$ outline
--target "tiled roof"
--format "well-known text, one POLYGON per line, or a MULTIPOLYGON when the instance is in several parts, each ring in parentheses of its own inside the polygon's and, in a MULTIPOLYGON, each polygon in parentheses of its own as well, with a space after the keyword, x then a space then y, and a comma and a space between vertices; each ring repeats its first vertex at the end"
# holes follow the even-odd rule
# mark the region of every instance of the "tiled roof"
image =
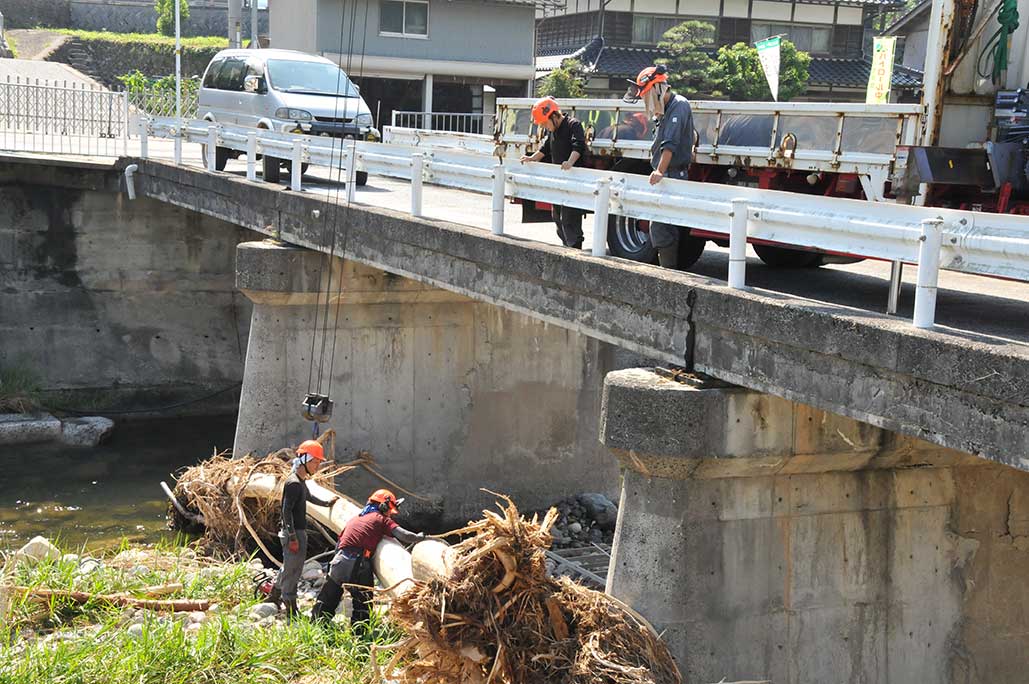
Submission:
MULTIPOLYGON (((871 67, 871 62, 865 59, 825 58, 813 58, 809 67, 809 84, 823 86, 863 87, 867 85, 871 67)), ((909 89, 920 88, 922 84, 922 75, 920 71, 899 65, 895 65, 892 81, 894 87, 909 89)))
MULTIPOLYGON (((579 59, 590 73, 600 76, 632 78, 644 68, 654 64, 656 59, 666 56, 662 50, 651 48, 616 46, 604 46, 603 40, 598 37, 577 50, 567 49, 555 54, 538 56, 536 62, 537 75, 542 76, 559 67, 564 60, 572 58, 579 59)), ((868 81, 871 65, 869 60, 858 58, 825 58, 813 57, 809 69, 809 85, 822 86, 864 87, 868 81)), ((894 65, 893 86, 904 89, 921 88, 923 72, 899 65, 894 65)))

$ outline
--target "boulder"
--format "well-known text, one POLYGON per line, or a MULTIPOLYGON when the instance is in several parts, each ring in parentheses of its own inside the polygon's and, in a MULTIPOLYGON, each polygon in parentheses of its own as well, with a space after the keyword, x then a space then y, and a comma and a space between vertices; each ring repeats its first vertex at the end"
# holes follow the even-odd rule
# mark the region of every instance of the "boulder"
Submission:
POLYGON ((37 562, 47 560, 57 560, 61 558, 61 554, 60 550, 45 538, 40 536, 33 538, 15 553, 15 562, 28 560, 37 562))
POLYGON ((614 503, 604 495, 597 493, 586 493, 581 495, 577 498, 584 508, 586 514, 596 522, 597 526, 604 530, 613 530, 617 521, 618 510, 614 503))
POLYGON ((0 414, 0 445, 9 445, 53 441, 59 439, 61 435, 61 422, 50 414, 39 413, 37 414, 0 414))
POLYGON ((262 603, 251 608, 250 615, 252 619, 260 621, 275 616, 278 612, 278 607, 273 603, 262 603))
POLYGON ((108 418, 98 417, 78 417, 61 421, 61 442, 69 446, 84 447, 95 447, 104 442, 110 435, 114 427, 114 422, 108 418))

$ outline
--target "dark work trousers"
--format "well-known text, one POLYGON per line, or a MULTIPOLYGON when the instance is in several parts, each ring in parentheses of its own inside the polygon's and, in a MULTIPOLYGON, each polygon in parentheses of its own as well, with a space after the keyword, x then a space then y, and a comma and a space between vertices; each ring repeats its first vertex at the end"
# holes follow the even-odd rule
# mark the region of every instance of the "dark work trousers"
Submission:
POLYGON ((581 209, 556 205, 552 205, 552 217, 557 227, 557 233, 564 246, 581 249, 583 242, 583 233, 582 228, 583 214, 581 209))
POLYGON ((371 559, 363 557, 350 558, 342 551, 338 551, 330 564, 328 578, 317 598, 313 616, 316 619, 324 615, 329 621, 336 612, 344 587, 351 595, 353 608, 351 622, 357 622, 369 620, 373 596, 373 571, 371 559))
POLYGON ((298 551, 294 553, 288 550, 288 533, 283 530, 278 534, 282 543, 283 555, 283 565, 276 578, 275 585, 281 592, 282 599, 286 601, 296 601, 298 585, 306 558, 307 546, 307 530, 296 530, 296 536, 299 543, 298 551))
MULTIPOLYGON (((655 221, 650 224, 650 236, 653 246, 658 249, 673 247, 677 247, 681 230, 679 226, 669 224, 655 221)), ((665 175, 665 179, 687 180, 688 167, 682 167, 677 169, 668 171, 665 175)), ((660 191, 660 184, 656 188, 660 191)))

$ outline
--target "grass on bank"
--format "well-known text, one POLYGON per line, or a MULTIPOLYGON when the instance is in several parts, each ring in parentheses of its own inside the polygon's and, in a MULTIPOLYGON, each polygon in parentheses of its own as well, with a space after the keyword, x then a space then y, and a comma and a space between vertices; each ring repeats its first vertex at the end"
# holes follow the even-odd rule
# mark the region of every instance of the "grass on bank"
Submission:
POLYGON ((18 53, 16 43, 12 36, 11 37, 8 33, 5 38, 7 45, 11 53, 11 58, 18 58, 18 53))
POLYGON ((40 406, 41 390, 38 376, 28 368, 21 366, 5 366, 0 368, 0 413, 25 413, 37 410, 40 406))
MULTIPOLYGON (((253 592, 252 576, 256 569, 247 563, 217 563, 196 556, 189 548, 165 545, 143 551, 123 546, 118 553, 105 558, 101 567, 87 574, 79 573, 80 561, 53 560, 33 566, 20 564, 8 578, 8 583, 35 588, 62 589, 101 594, 126 593, 142 597, 145 588, 181 582, 184 588, 162 599, 207 599, 219 604, 195 633, 187 628, 187 614, 164 615, 148 612, 140 619, 137 611, 96 603, 78 605, 58 598, 42 604, 15 599, 7 618, 0 623, 0 682, 14 684, 42 682, 74 682, 78 684, 107 684, 112 681, 157 682, 164 684, 254 684, 258 682, 355 683, 365 681, 371 673, 371 645, 393 643, 399 636, 395 629, 380 621, 359 634, 340 624, 325 628, 303 619, 289 625, 258 626, 247 617, 258 601, 253 592), (128 630, 132 622, 143 619, 135 634, 128 630)), ((384 663, 391 655, 387 652, 378 656, 384 663)))
MULTIPOLYGON (((127 44, 132 43, 144 44, 154 46, 175 46, 175 38, 162 35, 158 33, 147 34, 141 33, 121 33, 106 31, 93 31, 74 29, 53 29, 54 32, 74 37, 87 42, 110 42, 127 44)), ((215 48, 228 48, 228 39, 224 36, 201 36, 187 37, 183 36, 181 40, 184 48, 196 48, 200 49, 215 48)), ((250 42, 245 40, 244 47, 250 42)))

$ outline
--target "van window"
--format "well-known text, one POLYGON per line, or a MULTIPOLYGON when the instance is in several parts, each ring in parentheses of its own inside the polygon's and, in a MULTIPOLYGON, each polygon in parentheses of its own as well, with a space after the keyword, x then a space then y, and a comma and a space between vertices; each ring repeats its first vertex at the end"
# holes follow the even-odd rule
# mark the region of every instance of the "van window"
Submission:
POLYGON ((269 60, 267 64, 271 87, 279 91, 326 95, 340 95, 348 97, 358 97, 358 92, 344 72, 335 64, 323 62, 311 62, 292 60, 274 60, 269 60))
POLYGON ((204 88, 216 88, 215 84, 218 73, 224 64, 225 60, 223 59, 217 59, 210 64, 204 78, 203 85, 204 88))
POLYGON ((241 58, 228 58, 216 77, 214 87, 221 90, 236 91, 243 91, 243 82, 247 69, 246 61, 241 58))

